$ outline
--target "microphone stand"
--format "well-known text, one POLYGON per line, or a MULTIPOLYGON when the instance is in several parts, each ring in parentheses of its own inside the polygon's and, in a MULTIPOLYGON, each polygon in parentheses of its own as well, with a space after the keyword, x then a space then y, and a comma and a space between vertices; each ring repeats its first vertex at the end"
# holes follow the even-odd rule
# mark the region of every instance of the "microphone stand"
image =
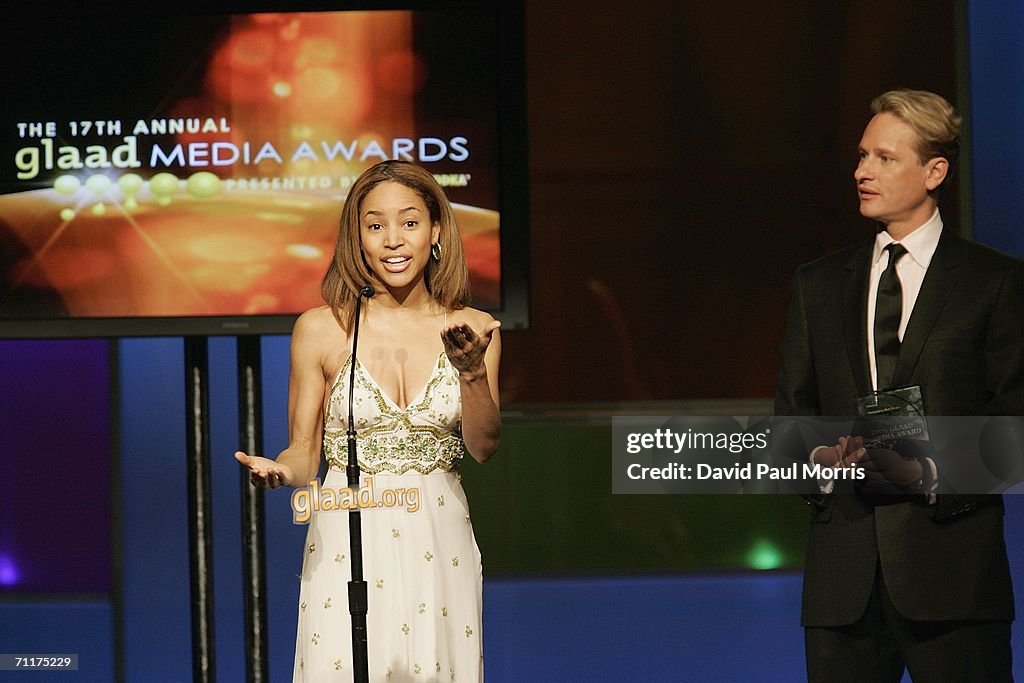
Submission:
MULTIPOLYGON (((358 507, 349 512, 350 554, 351 579, 348 584, 349 609, 351 617, 351 625, 354 679, 356 683, 368 683, 367 619, 367 585, 363 576, 361 525, 361 516, 358 507)), ((348 459, 346 469, 348 484, 354 496, 358 490, 360 482, 360 471, 357 456, 353 405, 356 355, 362 299, 372 297, 375 291, 371 285, 366 285, 360 289, 355 305, 355 312, 349 383, 348 408, 347 449, 348 459)))

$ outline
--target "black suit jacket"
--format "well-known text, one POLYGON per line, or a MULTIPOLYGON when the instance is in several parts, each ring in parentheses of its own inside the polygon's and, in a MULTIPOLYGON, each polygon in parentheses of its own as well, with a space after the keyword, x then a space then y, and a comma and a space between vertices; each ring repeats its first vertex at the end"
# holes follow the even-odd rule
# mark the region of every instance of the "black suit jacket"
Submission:
MULTIPOLYGON (((839 626, 853 623, 864 613, 879 564, 893 603, 904 616, 916 620, 982 619, 1012 620, 1015 613, 1003 532, 1002 497, 945 494, 940 491, 937 504, 927 505, 924 497, 896 504, 874 505, 863 496, 835 494, 816 499, 806 555, 802 620, 805 626, 839 626)), ((925 277, 901 345, 894 386, 921 385, 928 416, 985 415, 1024 415, 1024 262, 953 235, 945 227, 925 277)), ((782 350, 782 364, 775 408, 779 416, 856 416, 856 397, 871 392, 866 331, 867 294, 873 239, 801 267, 795 279, 782 350)))

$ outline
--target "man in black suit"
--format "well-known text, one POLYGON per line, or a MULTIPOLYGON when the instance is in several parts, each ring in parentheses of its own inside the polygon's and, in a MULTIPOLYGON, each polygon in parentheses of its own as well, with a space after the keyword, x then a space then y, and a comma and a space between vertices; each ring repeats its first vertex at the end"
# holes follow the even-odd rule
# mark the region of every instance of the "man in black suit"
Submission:
MULTIPOLYGON (((861 139, 855 177, 862 215, 885 226, 873 239, 800 267, 795 279, 784 341, 775 410, 778 416, 856 416, 858 398, 880 390, 919 385, 927 416, 1024 415, 1024 262, 959 238, 938 211, 938 193, 955 169, 960 120, 946 100, 930 92, 902 90, 885 93, 872 102, 873 115, 861 139)), ((1014 605, 1003 531, 1003 503, 1000 496, 947 493, 941 463, 880 448, 862 449, 860 440, 843 438, 840 443, 801 451, 804 461, 861 469, 850 493, 833 493, 827 483, 812 482, 812 520, 806 555, 802 617, 810 681, 899 681, 906 666, 915 681, 1012 681, 1010 639, 1014 605)), ((781 429, 798 429, 799 421, 781 422, 781 429)))

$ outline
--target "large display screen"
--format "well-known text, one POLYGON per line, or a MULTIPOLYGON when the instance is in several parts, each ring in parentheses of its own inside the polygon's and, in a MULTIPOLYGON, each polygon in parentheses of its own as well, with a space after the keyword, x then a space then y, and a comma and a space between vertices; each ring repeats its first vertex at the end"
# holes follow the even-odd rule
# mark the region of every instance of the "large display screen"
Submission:
POLYGON ((417 9, 294 11, 206 14, 81 12, 57 21, 42 9, 5 19, 0 32, 1 80, 6 101, 0 121, 0 336, 116 336, 140 334, 223 334, 288 332, 295 315, 321 303, 318 284, 332 254, 342 205, 349 186, 362 170, 385 159, 403 159, 421 164, 435 175, 452 200, 469 259, 475 306, 489 310, 513 328, 526 325, 525 165, 522 124, 521 77, 510 54, 510 11, 496 3, 458 4, 417 9))

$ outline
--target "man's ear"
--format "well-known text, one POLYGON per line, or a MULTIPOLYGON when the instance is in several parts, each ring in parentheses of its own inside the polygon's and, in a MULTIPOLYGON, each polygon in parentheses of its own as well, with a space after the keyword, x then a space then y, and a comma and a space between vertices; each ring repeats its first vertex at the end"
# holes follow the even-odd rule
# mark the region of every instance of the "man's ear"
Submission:
POLYGON ((949 170, 949 163, 947 159, 943 157, 937 157, 927 161, 927 173, 925 181, 927 190, 930 192, 938 188, 946 178, 949 170))

